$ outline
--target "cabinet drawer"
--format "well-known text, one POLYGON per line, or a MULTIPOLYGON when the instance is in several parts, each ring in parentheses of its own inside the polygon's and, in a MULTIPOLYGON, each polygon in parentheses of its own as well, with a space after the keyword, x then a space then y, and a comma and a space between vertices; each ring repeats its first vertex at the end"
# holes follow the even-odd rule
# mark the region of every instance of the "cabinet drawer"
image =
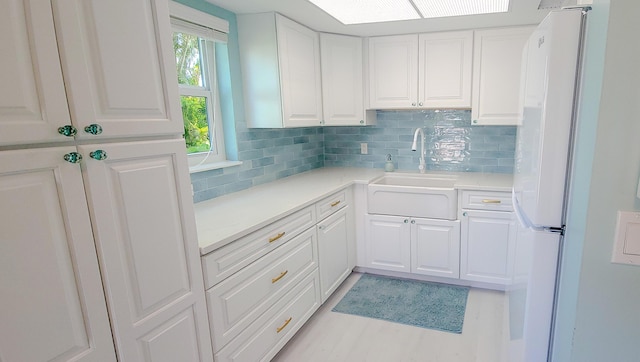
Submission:
POLYGON ((214 350, 218 351, 269 308, 293 286, 312 271, 317 269, 318 263, 316 232, 314 228, 308 230, 281 247, 230 277, 207 291, 207 299, 214 350))
POLYGON ((340 191, 316 203, 316 211, 318 220, 322 220, 347 205, 347 188, 340 191))
POLYGON ((275 305, 260 317, 255 323, 244 330, 241 334, 215 355, 215 361, 269 361, 293 336, 320 306, 320 293, 318 273, 317 271, 310 274, 290 291, 275 305))
POLYGON ((461 208, 467 209, 491 210, 496 211, 512 211, 512 201, 510 192, 473 191, 462 191, 462 201, 461 208))
POLYGON ((224 247, 202 257, 202 262, 204 277, 205 289, 208 289, 261 257, 314 225, 316 221, 315 207, 311 206, 283 218, 259 230, 239 239, 224 247))

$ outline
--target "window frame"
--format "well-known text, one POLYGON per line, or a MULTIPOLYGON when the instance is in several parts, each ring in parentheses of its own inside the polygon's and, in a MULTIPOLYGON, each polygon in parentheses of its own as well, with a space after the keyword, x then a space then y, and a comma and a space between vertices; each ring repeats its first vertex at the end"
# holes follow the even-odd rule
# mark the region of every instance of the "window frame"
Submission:
MULTIPOLYGON (((200 56, 203 63, 202 76, 205 87, 193 86, 178 84, 177 78, 173 77, 178 87, 178 96, 204 96, 207 100, 207 112, 209 123, 209 134, 212 150, 208 152, 202 152, 187 154, 190 173, 237 165, 242 162, 227 160, 226 155, 223 123, 220 108, 220 95, 216 73, 215 42, 226 42, 226 37, 229 31, 228 21, 181 4, 174 1, 169 1, 170 19, 176 19, 179 24, 171 23, 171 33, 180 32, 195 35, 200 38, 200 56), (181 26, 180 22, 187 22, 211 32, 215 36, 203 38, 197 31, 189 31, 188 27, 181 26)), ((176 58, 172 47, 172 59, 176 58)))

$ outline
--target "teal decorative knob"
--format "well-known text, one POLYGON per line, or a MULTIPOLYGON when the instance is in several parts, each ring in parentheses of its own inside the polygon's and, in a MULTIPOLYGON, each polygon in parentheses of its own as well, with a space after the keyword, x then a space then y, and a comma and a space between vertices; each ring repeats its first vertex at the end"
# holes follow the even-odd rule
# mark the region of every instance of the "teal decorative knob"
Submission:
POLYGON ((85 127, 84 130, 87 133, 89 133, 93 135, 97 135, 101 134, 103 130, 101 126, 98 124, 92 124, 85 127))
POLYGON ((70 125, 66 125, 58 128, 58 133, 64 136, 70 137, 74 137, 77 133, 77 129, 74 126, 70 125))
POLYGON ((70 163, 76 164, 81 162, 80 161, 82 160, 82 155, 79 153, 75 152, 71 152, 64 155, 64 160, 70 163))
POLYGON ((96 160, 100 160, 99 161, 107 159, 107 155, 106 151, 102 150, 95 150, 97 151, 90 152, 90 157, 96 160))

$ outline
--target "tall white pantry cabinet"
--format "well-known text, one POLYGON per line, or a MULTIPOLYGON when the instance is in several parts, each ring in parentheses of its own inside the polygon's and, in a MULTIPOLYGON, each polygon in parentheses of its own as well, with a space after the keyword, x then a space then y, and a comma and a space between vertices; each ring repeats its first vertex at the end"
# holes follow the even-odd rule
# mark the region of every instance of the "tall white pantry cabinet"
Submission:
POLYGON ((184 143, 181 138, 182 127, 172 54, 167 0, 58 0, 54 1, 0 0, 0 203, 0 361, 212 361, 212 354, 184 143))

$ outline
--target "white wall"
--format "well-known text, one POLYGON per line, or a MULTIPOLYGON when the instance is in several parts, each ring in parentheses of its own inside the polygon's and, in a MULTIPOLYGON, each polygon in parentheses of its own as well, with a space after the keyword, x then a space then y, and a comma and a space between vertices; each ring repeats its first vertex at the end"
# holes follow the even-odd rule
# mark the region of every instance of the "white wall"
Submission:
POLYGON ((609 5, 609 0, 595 0, 593 14, 597 24, 592 24, 590 44, 594 58, 588 69, 596 74, 586 74, 586 79, 591 79, 581 110, 582 133, 578 143, 578 170, 571 201, 569 232, 567 236, 555 338, 554 361, 614 361, 618 362, 639 361, 640 355, 640 268, 610 263, 615 231, 616 214, 618 210, 640 210, 640 202, 635 196, 640 170, 640 47, 638 36, 640 32, 640 2, 636 0, 614 0, 610 2, 608 31, 606 31, 606 9, 609 5), (607 37, 600 107, 598 112, 597 101, 598 66, 597 51, 604 45, 594 32, 607 33, 607 37), (593 123, 593 114, 584 113, 589 110, 598 114, 597 123, 593 123), (590 156, 593 155, 592 169, 588 170, 590 156), (593 148, 588 145, 590 141, 595 141, 593 148))

